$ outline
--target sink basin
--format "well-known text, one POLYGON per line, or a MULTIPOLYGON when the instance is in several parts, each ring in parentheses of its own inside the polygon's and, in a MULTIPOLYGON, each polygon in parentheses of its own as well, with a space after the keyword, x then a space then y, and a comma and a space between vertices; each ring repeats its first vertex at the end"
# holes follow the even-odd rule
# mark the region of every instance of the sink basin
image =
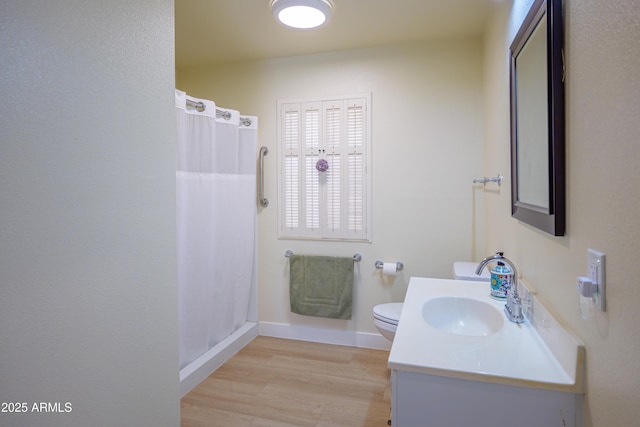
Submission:
POLYGON ((584 345, 555 319, 534 294, 523 294, 530 305, 530 315, 526 322, 517 324, 509 321, 504 313, 504 303, 491 298, 487 288, 473 281, 412 277, 408 287, 395 337, 389 354, 388 367, 399 376, 423 374, 434 377, 429 379, 437 387, 443 384, 440 380, 433 382, 436 377, 529 388, 531 392, 535 390, 549 390, 578 394, 584 393, 584 345))
POLYGON ((439 297, 431 299, 424 303, 422 312, 424 320, 432 327, 444 332, 460 335, 471 336, 484 336, 492 334, 499 331, 504 325, 504 317, 501 311, 489 303, 469 298, 461 297, 439 297))

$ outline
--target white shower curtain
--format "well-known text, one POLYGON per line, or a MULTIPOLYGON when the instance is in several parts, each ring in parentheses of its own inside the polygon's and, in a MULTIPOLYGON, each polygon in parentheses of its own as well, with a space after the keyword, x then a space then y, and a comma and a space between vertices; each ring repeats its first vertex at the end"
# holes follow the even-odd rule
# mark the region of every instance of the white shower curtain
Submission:
POLYGON ((176 89, 176 107, 178 130, 177 201, 178 278, 179 300, 180 370, 246 323, 253 272, 256 241, 256 171, 257 117, 248 117, 250 124, 243 124, 237 111, 217 108, 230 114, 230 118, 216 118, 216 107, 212 101, 188 98, 204 104, 205 110, 201 112, 187 105, 187 95, 176 89))

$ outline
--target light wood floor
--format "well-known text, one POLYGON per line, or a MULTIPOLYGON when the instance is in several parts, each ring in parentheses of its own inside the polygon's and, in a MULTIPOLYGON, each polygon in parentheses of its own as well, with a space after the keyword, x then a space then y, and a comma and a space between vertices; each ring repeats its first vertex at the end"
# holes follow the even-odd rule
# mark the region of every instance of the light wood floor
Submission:
POLYGON ((181 427, 210 426, 239 427, 277 426, 344 427, 364 426, 368 427, 387 426, 390 408, 390 373, 387 367, 388 351, 366 349, 290 340, 259 336, 204 381, 181 399, 181 427))

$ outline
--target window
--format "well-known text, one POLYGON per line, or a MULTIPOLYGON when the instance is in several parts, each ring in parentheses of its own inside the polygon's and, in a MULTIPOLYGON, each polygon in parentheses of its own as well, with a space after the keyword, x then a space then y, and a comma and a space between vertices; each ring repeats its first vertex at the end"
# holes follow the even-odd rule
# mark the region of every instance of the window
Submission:
POLYGON ((353 240, 370 241, 370 109, 370 94, 339 99, 331 99, 312 101, 278 101, 279 181, 279 237, 326 240, 353 240))

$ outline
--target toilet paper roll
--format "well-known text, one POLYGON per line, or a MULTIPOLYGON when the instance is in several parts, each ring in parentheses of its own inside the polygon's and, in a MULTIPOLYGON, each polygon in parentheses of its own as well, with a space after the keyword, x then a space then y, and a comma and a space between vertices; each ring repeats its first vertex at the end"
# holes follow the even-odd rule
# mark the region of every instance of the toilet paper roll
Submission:
POLYGON ((383 275, 392 276, 397 276, 397 264, 394 262, 384 262, 383 265, 383 275))

